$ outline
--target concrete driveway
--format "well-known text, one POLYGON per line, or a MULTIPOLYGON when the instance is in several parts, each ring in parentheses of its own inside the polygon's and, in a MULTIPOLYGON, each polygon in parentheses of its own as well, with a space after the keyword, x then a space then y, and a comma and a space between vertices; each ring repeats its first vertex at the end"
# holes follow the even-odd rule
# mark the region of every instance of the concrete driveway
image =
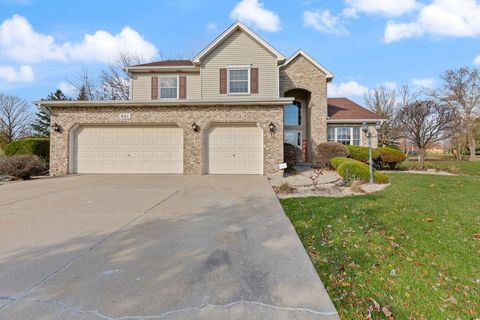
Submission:
POLYGON ((0 186, 0 319, 290 319, 338 319, 337 313, 299 240, 266 179, 258 176, 190 176, 87 175, 45 179, 0 186))

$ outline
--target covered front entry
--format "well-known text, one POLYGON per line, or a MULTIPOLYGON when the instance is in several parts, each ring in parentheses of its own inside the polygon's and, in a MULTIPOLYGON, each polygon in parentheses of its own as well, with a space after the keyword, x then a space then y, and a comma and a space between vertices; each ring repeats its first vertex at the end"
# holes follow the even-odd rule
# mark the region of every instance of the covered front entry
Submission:
POLYGON ((218 124, 210 127, 207 134, 206 141, 206 174, 263 174, 263 133, 261 128, 254 124, 218 124))
POLYGON ((181 128, 173 126, 138 126, 116 125, 97 125, 93 126, 81 126, 75 130, 73 148, 73 173, 148 173, 177 174, 183 173, 183 132, 181 128))

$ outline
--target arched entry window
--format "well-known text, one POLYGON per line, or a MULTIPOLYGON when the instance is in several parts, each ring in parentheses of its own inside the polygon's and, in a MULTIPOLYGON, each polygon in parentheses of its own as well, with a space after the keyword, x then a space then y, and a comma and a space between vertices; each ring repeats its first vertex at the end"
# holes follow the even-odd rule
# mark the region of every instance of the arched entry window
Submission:
POLYGON ((287 126, 301 126, 302 124, 301 109, 302 105, 300 101, 295 101, 290 105, 288 105, 284 107, 284 125, 287 126))

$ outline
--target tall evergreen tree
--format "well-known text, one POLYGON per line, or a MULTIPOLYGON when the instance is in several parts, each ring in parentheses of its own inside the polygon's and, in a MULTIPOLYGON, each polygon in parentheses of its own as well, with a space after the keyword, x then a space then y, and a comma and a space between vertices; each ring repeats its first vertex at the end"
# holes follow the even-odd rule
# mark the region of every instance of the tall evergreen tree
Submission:
MULTIPOLYGON (((50 119, 51 111, 49 108, 41 106, 36 114, 36 118, 34 122, 31 126, 35 134, 40 137, 50 137, 50 119)), ((46 99, 42 99, 42 101, 67 101, 71 99, 66 96, 59 88, 53 93, 49 94, 46 99)))

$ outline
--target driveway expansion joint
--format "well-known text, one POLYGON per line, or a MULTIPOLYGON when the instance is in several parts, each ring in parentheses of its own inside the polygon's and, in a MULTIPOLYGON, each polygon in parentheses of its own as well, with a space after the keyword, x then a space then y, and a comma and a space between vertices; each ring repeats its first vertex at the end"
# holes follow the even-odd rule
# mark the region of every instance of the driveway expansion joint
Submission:
POLYGON ((101 319, 108 320, 137 320, 160 319, 179 313, 190 312, 198 312, 204 309, 210 308, 217 309, 229 308, 238 305, 248 305, 261 307, 280 311, 305 313, 317 316, 336 316, 339 314, 335 311, 319 311, 308 308, 300 307, 285 307, 264 303, 257 301, 239 300, 224 304, 207 304, 197 307, 192 307, 167 311, 161 313, 157 315, 136 315, 112 317, 101 313, 97 310, 88 310, 81 307, 73 307, 62 301, 37 298, 31 298, 11 296, 2 296, 0 300, 8 300, 6 301, 16 302, 20 300, 39 303, 55 305, 65 310, 74 314, 92 314, 101 319))

